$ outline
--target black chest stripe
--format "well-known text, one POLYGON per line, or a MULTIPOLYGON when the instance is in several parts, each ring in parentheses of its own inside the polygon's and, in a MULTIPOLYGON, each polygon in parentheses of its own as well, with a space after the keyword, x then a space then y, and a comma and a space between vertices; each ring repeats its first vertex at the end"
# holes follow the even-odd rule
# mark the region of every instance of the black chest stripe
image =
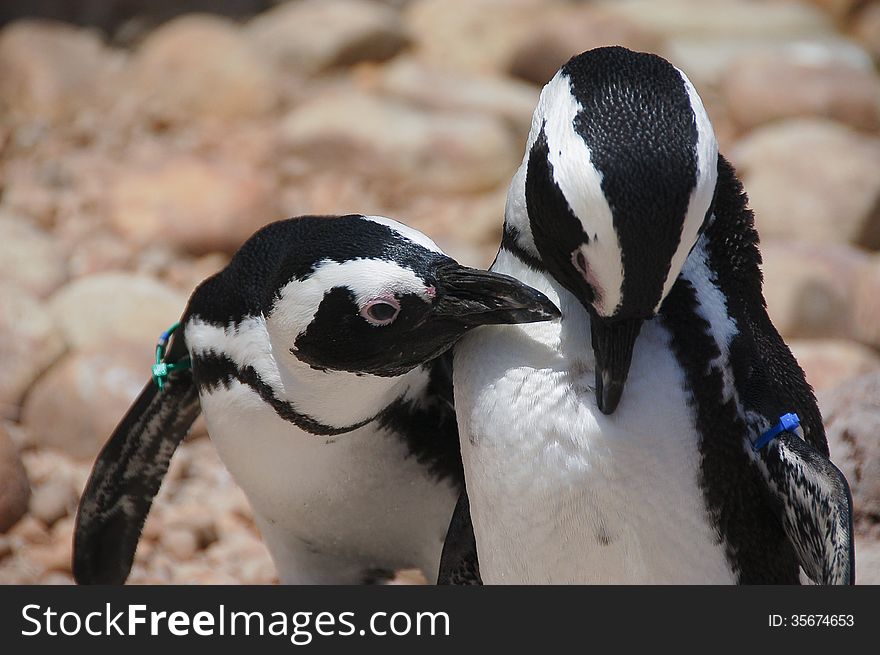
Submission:
POLYGON ((509 252, 527 266, 537 272, 546 272, 546 268, 540 259, 527 251, 519 244, 520 231, 515 227, 505 224, 504 230, 501 243, 501 248, 509 252))
POLYGON ((336 427, 324 424, 305 414, 300 413, 290 402, 278 399, 271 387, 262 380, 252 366, 239 367, 235 362, 226 356, 211 352, 192 354, 194 376, 199 390, 209 392, 222 386, 228 389, 233 379, 252 388, 263 400, 273 408, 278 416, 306 432, 319 436, 333 436, 353 431, 375 420, 375 416, 350 426, 336 427))
POLYGON ((271 387, 263 381, 252 366, 240 367, 229 357, 212 352, 193 354, 193 373, 198 390, 209 392, 220 387, 229 388, 232 381, 236 380, 254 390, 280 417, 306 432, 318 436, 333 436, 348 433, 376 421, 380 427, 395 434, 406 443, 409 453, 438 480, 450 480, 458 489, 463 489, 464 477, 460 453, 456 418, 452 396, 451 367, 451 352, 429 362, 430 375, 428 385, 421 399, 399 398, 374 416, 350 426, 340 427, 326 425, 298 411, 290 402, 278 399, 271 387))

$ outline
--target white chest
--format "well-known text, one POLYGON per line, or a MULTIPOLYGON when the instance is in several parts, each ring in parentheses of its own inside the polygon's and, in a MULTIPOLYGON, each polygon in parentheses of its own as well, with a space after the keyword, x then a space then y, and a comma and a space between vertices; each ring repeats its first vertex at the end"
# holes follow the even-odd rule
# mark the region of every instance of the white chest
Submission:
POLYGON ((541 289, 558 297, 564 318, 562 322, 477 329, 457 346, 455 362, 455 391, 466 477, 482 575, 486 583, 729 583, 733 581, 721 544, 709 523, 698 482, 699 468, 698 440, 683 384, 683 374, 668 347, 668 333, 656 320, 645 324, 636 346, 628 382, 621 404, 612 416, 601 415, 595 404, 593 359, 587 315, 567 292, 556 289, 541 289))
MULTIPOLYGON (((437 481, 410 453, 402 438, 378 427, 376 421, 334 437, 315 436, 281 417, 249 386, 236 381, 199 396, 211 438, 224 464, 248 497, 257 522, 278 569, 282 583, 359 583, 368 569, 421 568, 429 578, 437 573, 442 545, 458 493, 446 482, 437 481)), ((401 393, 418 392, 427 380, 423 372, 413 371, 404 379, 369 379, 339 372, 325 373, 308 369, 292 371, 279 366, 263 317, 250 317, 240 324, 221 327, 194 318, 186 326, 186 339, 192 355, 224 353, 240 369, 249 365, 277 399, 288 402, 312 419, 331 426, 353 425, 374 416, 401 393)))
POLYGON ((283 582, 357 582, 365 569, 422 567, 427 576, 435 575, 440 552, 456 496, 449 484, 437 481, 407 453, 406 445, 396 435, 368 426, 334 437, 319 437, 302 431, 276 415, 250 388, 235 382, 231 387, 200 396, 210 435, 226 467, 248 497, 283 582), (342 573, 350 567, 352 580, 342 573))

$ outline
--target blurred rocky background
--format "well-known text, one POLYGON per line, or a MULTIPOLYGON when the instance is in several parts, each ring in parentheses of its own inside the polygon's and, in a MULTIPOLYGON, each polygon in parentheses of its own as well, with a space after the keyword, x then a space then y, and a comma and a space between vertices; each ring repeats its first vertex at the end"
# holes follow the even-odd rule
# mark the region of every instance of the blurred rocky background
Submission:
MULTIPOLYGON (((819 394, 835 461, 848 474, 857 508, 859 581, 880 583, 880 82, 880 3, 869 0, 627 0, 576 2, 557 0, 31 0, 0 0, 0 432, 0 583, 70 583, 71 532, 78 495, 100 446, 148 378, 155 337, 178 318, 194 285, 223 266, 240 242, 265 222, 305 213, 381 212, 428 232, 454 256, 471 265, 488 266, 499 240, 506 184, 519 162, 539 88, 571 54, 613 42, 662 54, 687 72, 703 95, 723 148, 741 172, 762 232, 768 307, 819 394)), ((130 581, 138 583, 272 583, 276 578, 243 496, 217 459, 202 427, 179 450, 146 526, 130 581)))

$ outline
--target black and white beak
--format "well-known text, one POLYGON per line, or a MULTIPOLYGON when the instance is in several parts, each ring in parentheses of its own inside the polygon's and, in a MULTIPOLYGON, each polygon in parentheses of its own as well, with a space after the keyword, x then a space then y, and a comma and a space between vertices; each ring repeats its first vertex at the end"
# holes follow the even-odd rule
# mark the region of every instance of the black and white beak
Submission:
POLYGON ((643 319, 606 319, 592 315, 591 320, 591 338, 595 357, 596 395, 598 408, 606 415, 614 413, 622 397, 631 364, 634 345, 643 324, 643 319))
POLYGON ((437 316, 447 318, 468 326, 527 323, 551 320, 561 316, 559 309, 542 293, 507 275, 465 267, 455 264, 443 268, 438 274, 438 290, 439 296, 435 312, 437 316))

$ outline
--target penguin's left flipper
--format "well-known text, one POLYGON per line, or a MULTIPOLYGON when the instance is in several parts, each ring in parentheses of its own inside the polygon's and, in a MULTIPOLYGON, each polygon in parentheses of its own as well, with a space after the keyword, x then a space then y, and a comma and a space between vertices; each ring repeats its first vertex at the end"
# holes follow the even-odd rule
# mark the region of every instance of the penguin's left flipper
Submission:
POLYGON ((755 455, 758 466, 765 478, 777 513, 786 534, 805 572, 815 583, 828 585, 854 584, 855 572, 851 493, 845 477, 831 462, 809 443, 793 432, 783 432, 755 455))
POLYGON ((482 585, 477 556, 476 543, 469 508, 469 501, 466 491, 462 491, 453 513, 442 552, 437 585, 482 585))
MULTIPOLYGON (((123 584, 128 577, 142 529, 153 500, 167 471, 171 457, 200 412, 197 389, 190 370, 181 370, 168 377, 161 392, 151 380, 130 408, 98 456, 80 501, 74 532, 73 557, 73 574, 78 584, 123 584)), ((169 351, 169 360, 175 361, 185 354, 181 339, 176 339, 169 351)))

